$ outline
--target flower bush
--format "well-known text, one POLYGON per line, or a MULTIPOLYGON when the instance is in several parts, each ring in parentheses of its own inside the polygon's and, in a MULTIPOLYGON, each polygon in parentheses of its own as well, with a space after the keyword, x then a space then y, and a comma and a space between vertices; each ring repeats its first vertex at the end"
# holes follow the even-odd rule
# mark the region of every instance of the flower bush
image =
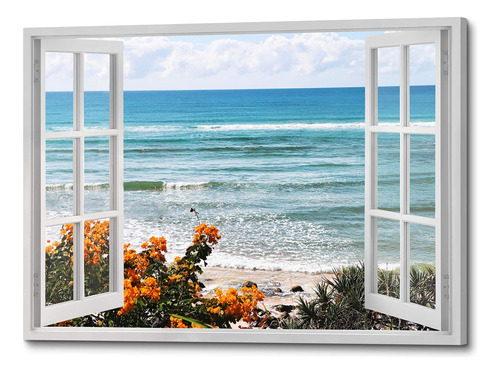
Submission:
MULTIPOLYGON (((60 233, 61 237, 60 241, 49 242, 45 249, 46 283, 46 305, 55 304, 73 299, 73 224, 67 224, 62 226, 60 233)), ((88 221, 84 223, 84 264, 85 296, 100 294, 109 291, 109 221, 88 221)))
MULTIPOLYGON (((221 237, 216 227, 202 223, 195 228, 192 244, 187 248, 184 257, 177 257, 171 262, 167 262, 167 240, 163 237, 152 237, 141 245, 140 251, 131 248, 130 244, 124 245, 124 304, 121 308, 78 318, 58 324, 58 326, 156 327, 163 328, 228 328, 241 321, 249 323, 257 319, 257 303, 263 300, 264 294, 255 287, 251 288, 243 287, 240 294, 235 288, 225 292, 218 289, 215 297, 202 296, 203 285, 199 279, 208 258, 221 237)), ((73 225, 64 225, 61 230, 61 240, 48 245, 46 249, 46 282, 47 286, 46 299, 49 305, 72 299, 73 225)), ((102 293, 109 291, 109 221, 91 221, 85 224, 85 245, 84 250, 86 295, 102 293)))

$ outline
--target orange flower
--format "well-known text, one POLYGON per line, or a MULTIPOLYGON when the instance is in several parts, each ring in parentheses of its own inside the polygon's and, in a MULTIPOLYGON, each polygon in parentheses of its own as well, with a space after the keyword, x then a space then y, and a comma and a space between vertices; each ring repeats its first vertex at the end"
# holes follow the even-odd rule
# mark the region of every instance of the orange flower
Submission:
POLYGON ((193 242, 195 243, 200 240, 205 241, 207 241, 212 244, 217 244, 219 239, 221 238, 221 234, 220 236, 219 231, 214 225, 208 227, 205 222, 204 222, 200 224, 200 225, 196 227, 194 231, 195 231, 193 242))
POLYGON ((143 286, 140 289, 141 294, 149 298, 156 302, 159 300, 160 296, 160 289, 157 284, 157 280, 156 279, 152 277, 148 277, 144 282, 143 286))
POLYGON ((124 279, 124 306, 116 313, 120 316, 124 314, 126 315, 131 310, 135 308, 135 305, 140 295, 140 292, 138 288, 132 285, 132 281, 129 279, 124 279))
POLYGON ((187 326, 183 323, 182 319, 181 319, 171 316, 170 319, 171 323, 171 327, 174 328, 188 328, 188 326, 187 326))
POLYGON ((171 283, 177 282, 178 280, 182 279, 182 275, 178 274, 174 274, 172 275, 168 278, 168 282, 171 283))
POLYGON ((210 308, 208 309, 210 313, 217 314, 221 313, 220 312, 220 307, 215 307, 217 308, 210 308))
POLYGON ((125 250, 124 253, 124 262, 130 262, 130 263, 134 262, 136 258, 136 254, 135 250, 131 249, 132 250, 125 250))
MULTIPOLYGON (((255 285, 251 288, 245 287, 242 288, 242 295, 239 295, 237 289, 231 288, 225 293, 219 289, 216 289, 216 295, 218 300, 218 304, 224 314, 231 316, 237 320, 242 319, 246 322, 251 322, 257 318, 256 308, 258 302, 263 300, 264 295, 255 285)), ((217 308, 208 308, 208 312, 216 313, 217 308)))

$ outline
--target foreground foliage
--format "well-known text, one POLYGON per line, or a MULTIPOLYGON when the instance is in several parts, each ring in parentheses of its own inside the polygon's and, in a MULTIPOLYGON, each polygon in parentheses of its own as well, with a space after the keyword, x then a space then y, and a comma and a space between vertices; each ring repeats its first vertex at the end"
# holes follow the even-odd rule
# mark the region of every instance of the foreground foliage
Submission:
MULTIPOLYGON (((315 286, 313 298, 307 299, 300 296, 294 315, 281 321, 281 328, 310 329, 368 330, 370 329, 429 330, 429 328, 407 321, 368 310, 364 306, 364 264, 361 264, 334 269, 335 276, 331 278, 325 278, 315 286)), ((421 267, 413 266, 410 271, 410 278, 411 288, 410 298, 412 302, 432 308, 435 308, 435 268, 430 266, 421 267)), ((378 292, 392 297, 399 297, 399 270, 378 272, 378 292)))
MULTIPOLYGON (((335 275, 316 284, 312 298, 299 297, 296 306, 288 306, 293 313, 281 313, 287 317, 277 318, 266 309, 259 309, 258 304, 264 299, 264 295, 256 286, 242 287, 240 292, 233 288, 226 291, 216 289, 215 296, 209 297, 202 295, 204 286, 199 279, 210 255, 221 237, 216 227, 202 223, 195 228, 192 243, 187 249, 184 256, 167 261, 167 240, 163 237, 152 237, 141 245, 140 251, 131 248, 130 244, 124 245, 124 304, 121 308, 73 319, 56 325, 62 326, 152 327, 169 328, 231 328, 234 324, 245 323, 252 327, 262 328, 307 329, 379 329, 422 330, 426 327, 371 311, 364 308, 364 264, 334 269, 335 275)), ((47 305, 73 300, 73 225, 63 225, 60 231, 60 240, 48 244, 46 248, 46 290, 45 297, 47 305)), ((89 221, 84 224, 84 262, 85 296, 109 292, 109 221, 89 221)), ((436 276, 434 266, 411 266, 410 271, 410 301, 434 309, 436 276)), ((399 270, 385 271, 380 270, 378 274, 378 293, 399 298, 399 270)))
MULTIPOLYGON (((141 246, 141 252, 130 248, 130 244, 124 245, 124 304, 121 308, 78 318, 58 324, 58 326, 97 326, 187 328, 230 328, 231 324, 241 321, 250 323, 256 319, 257 303, 263 300, 264 294, 255 287, 243 287, 240 294, 235 288, 227 291, 216 290, 216 297, 208 298, 202 295, 203 284, 199 280, 208 257, 221 237, 216 227, 202 223, 195 228, 193 242, 187 249, 183 257, 178 257, 169 263, 166 259, 167 249, 167 240, 162 237, 152 237, 141 246)), ((73 225, 64 225, 61 230, 61 240, 48 245, 46 249, 46 304, 54 304, 72 299, 73 289, 73 225)), ((86 295, 103 293, 109 291, 109 221, 91 221, 85 224, 85 277, 86 295)))

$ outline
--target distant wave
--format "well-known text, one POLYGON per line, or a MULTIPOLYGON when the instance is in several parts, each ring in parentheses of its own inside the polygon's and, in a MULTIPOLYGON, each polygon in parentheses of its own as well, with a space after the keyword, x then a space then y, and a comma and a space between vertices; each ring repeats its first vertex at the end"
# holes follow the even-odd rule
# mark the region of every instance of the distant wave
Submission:
POLYGON ((133 181, 129 182, 124 182, 124 189, 128 191, 155 190, 177 190, 196 189, 216 186, 222 184, 217 182, 175 182, 153 181, 133 181))
MULTIPOLYGON (((308 123, 292 122, 290 123, 276 123, 224 124, 158 124, 129 124, 125 123, 125 133, 131 133, 170 132, 182 130, 216 131, 255 130, 313 130, 334 129, 357 128, 364 128, 365 122, 326 123, 308 123)), ((413 126, 421 126, 426 127, 435 126, 435 121, 415 121, 410 123, 413 126)), ((71 128, 60 126, 51 126, 47 131, 66 131, 71 130, 71 128)), ((379 126, 396 126, 400 123, 386 122, 380 122, 379 126)), ((107 127, 94 126, 92 129, 107 129, 107 127)))
POLYGON ((243 130, 241 131, 250 130, 303 130, 301 129, 310 130, 332 129, 345 128, 360 128, 364 127, 364 123, 358 122, 352 123, 295 123, 273 124, 266 123, 258 124, 242 124, 200 125, 195 128, 204 131, 230 131, 243 130))
MULTIPOLYGON (((232 124, 210 125, 200 125, 196 127, 198 130, 209 131, 214 131, 259 130, 312 130, 335 129, 358 128, 365 128, 365 122, 352 122, 350 123, 295 123, 273 124, 232 124)), ((416 126, 427 127, 434 126, 436 122, 412 122, 411 125, 416 126)), ((398 126, 399 123, 380 122, 378 126, 398 126)))
MULTIPOLYGON (((264 184, 256 183, 217 182, 213 181, 189 182, 144 181, 136 181, 124 182, 124 190, 129 191, 158 191, 181 190, 221 188, 236 188, 256 186, 265 186, 266 188, 289 189, 287 188, 300 190, 309 189, 319 189, 327 187, 339 187, 348 185, 355 186, 364 186, 364 180, 356 180, 354 181, 337 181, 315 182, 304 183, 292 182, 264 184)), ((73 183, 64 183, 62 184, 47 184, 46 190, 73 190, 73 183)), ((109 188, 109 183, 90 183, 85 185, 85 190, 97 190, 109 188)))
MULTIPOLYGON (((214 182, 174 182, 152 181, 132 181, 130 182, 124 182, 124 190, 131 191, 143 191, 166 190, 172 190, 193 189, 221 185, 224 183, 214 182)), ((64 184, 48 184, 46 188, 48 190, 72 190, 73 186, 72 183, 66 183, 64 184)), ((109 189, 109 183, 91 183, 89 184, 85 184, 84 188, 87 190, 109 189)))

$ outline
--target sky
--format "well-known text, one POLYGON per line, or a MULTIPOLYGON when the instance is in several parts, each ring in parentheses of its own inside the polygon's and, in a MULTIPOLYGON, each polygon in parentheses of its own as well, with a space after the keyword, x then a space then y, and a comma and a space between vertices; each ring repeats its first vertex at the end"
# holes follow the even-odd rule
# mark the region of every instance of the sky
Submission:
MULTIPOLYGON (((364 86, 365 75, 364 38, 373 33, 365 32, 335 33, 321 33, 226 35, 114 38, 123 41, 124 51, 124 90, 165 90, 220 89, 284 88, 321 87, 357 87, 364 86)), ((46 60, 46 91, 72 91, 73 61, 70 53, 49 53, 46 60)), ((433 84, 435 79, 434 52, 432 45, 410 47, 410 85, 433 84)), ((87 54, 85 58, 85 90, 109 90, 109 56, 87 54)), ((399 85, 399 50, 395 48, 386 48, 379 53, 379 85, 399 85)))

